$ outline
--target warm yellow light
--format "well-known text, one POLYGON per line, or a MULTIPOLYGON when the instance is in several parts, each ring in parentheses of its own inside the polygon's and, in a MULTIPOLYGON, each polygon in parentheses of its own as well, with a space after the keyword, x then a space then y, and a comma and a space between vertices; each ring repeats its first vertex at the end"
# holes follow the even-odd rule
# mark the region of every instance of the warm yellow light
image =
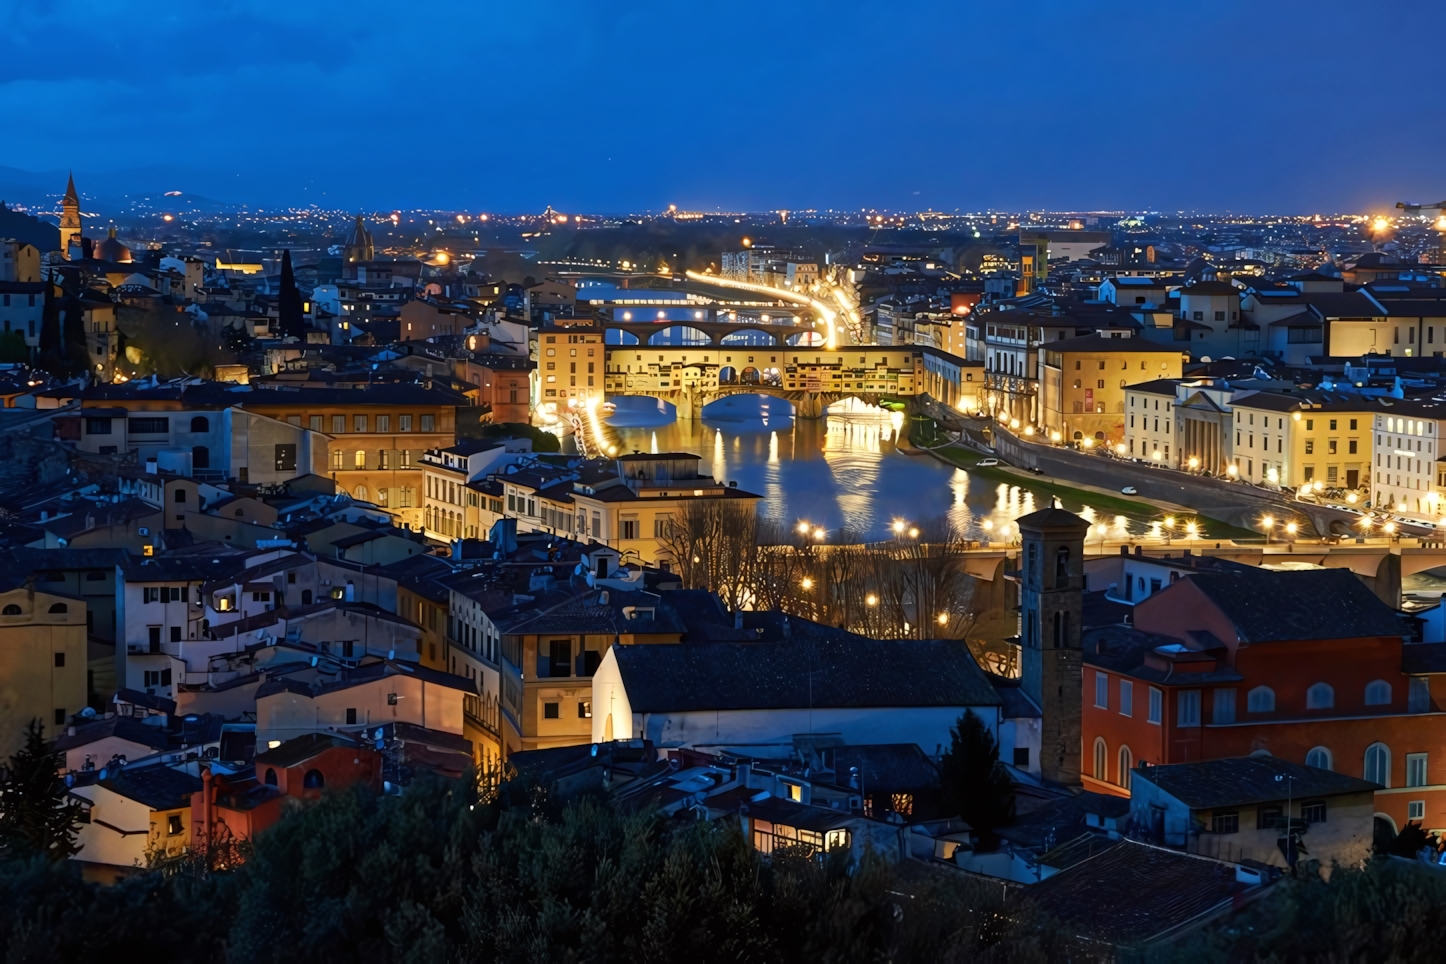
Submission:
POLYGON ((1233 477, 1238 475, 1239 470, 1237 465, 1232 464, 1227 467, 1227 474, 1233 477))
MULTIPOLYGON (((479 220, 484 222, 489 219, 489 215, 485 214, 479 215, 479 220)), ((393 221, 397 219, 394 214, 393 221)))
POLYGON ((750 238, 746 237, 742 239, 742 246, 746 248, 751 247, 752 242, 750 238))
POLYGON ((823 540, 826 536, 826 531, 821 528, 815 528, 813 532, 813 537, 817 540, 823 540))
POLYGON ((1358 496, 1354 493, 1347 493, 1346 499, 1349 504, 1355 504, 1358 500, 1358 496))
POLYGON ((1152 452, 1152 458, 1157 461, 1161 461, 1163 457, 1161 451, 1157 449, 1152 452))
POLYGON ((1023 434, 1026 436, 1033 436, 1035 433, 1033 426, 1026 426, 1023 430, 1023 434))
POLYGON ((1298 532, 1298 524, 1292 521, 1285 526, 1285 529, 1287 533, 1293 536, 1298 532))
POLYGON ((1009 424, 1012 429, 1018 429, 1020 425, 1020 421, 1016 418, 1015 419, 1011 419, 1009 424))
POLYGON ((1408 507, 1406 502, 1402 501, 1397 504, 1397 511, 1403 512, 1407 511, 1408 507))
POLYGON ((460 214, 456 216, 457 223, 465 223, 465 216, 460 214))
POLYGON ((1051 439, 1053 442, 1057 442, 1061 441, 1062 437, 1060 432, 1056 431, 1051 433, 1051 439))
POLYGON ((992 530, 993 526, 992 520, 988 519, 984 519, 981 524, 982 528, 986 531, 992 530))
POLYGON ((918 538, 919 534, 919 530, 916 528, 911 528, 907 531, 910 538, 914 539, 918 538))
POLYGON ((1126 454, 1127 446, 1123 443, 1117 444, 1117 450, 1120 455, 1126 454))
POLYGON ((937 618, 938 623, 942 626, 943 625, 947 625, 948 621, 948 613, 940 613, 937 618))
POLYGON ((801 521, 798 525, 797 529, 800 534, 808 534, 811 529, 811 527, 809 523, 805 521, 801 521))
POLYGON ((1396 526, 1394 522, 1388 522, 1383 526, 1383 530, 1388 534, 1394 533, 1396 529, 1396 526))
POLYGON ((1357 524, 1362 528, 1368 530, 1372 527, 1372 520, 1368 517, 1362 517, 1357 524))
POLYGON ((1188 460, 1188 464, 1189 468, 1194 469, 1198 468, 1199 464, 1199 458, 1192 456, 1188 460))
POLYGON ((905 530, 906 526, 905 522, 901 520, 895 520, 892 525, 893 530, 896 534, 901 533, 905 530))
POLYGON ((810 590, 813 586, 813 580, 808 577, 804 577, 800 583, 801 587, 805 590, 810 590))
POLYGON ((173 216, 167 214, 163 216, 163 220, 169 222, 174 220, 173 216))
POLYGON ((1193 537, 1197 534, 1198 530, 1197 524, 1193 522, 1186 524, 1186 530, 1187 534, 1193 537))
POLYGON ((1272 515, 1264 515, 1261 520, 1261 525, 1269 530, 1274 527, 1275 521, 1272 515))
POLYGON ((1094 443, 1094 438, 1085 438, 1081 441, 1084 448, 1089 448, 1093 447, 1094 443))
POLYGON ((868 594, 865 599, 866 605, 871 606, 877 605, 878 600, 876 595, 872 594, 868 594))
POLYGON ((1376 233, 1380 233, 1386 231, 1390 226, 1388 221, 1382 217, 1378 217, 1373 222, 1373 228, 1376 233))
POLYGON ((1292 418, 1296 421, 1300 421, 1302 417, 1301 413, 1299 411, 1292 413, 1292 418))
POLYGON ((1164 520, 1164 525, 1168 528, 1174 529, 1175 524, 1175 517, 1171 516, 1166 516, 1164 520))

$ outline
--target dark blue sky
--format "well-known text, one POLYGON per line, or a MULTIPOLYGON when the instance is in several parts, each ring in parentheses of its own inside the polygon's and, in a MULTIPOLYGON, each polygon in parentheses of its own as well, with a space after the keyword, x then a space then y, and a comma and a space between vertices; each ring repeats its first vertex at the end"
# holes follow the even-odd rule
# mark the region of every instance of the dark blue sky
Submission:
POLYGON ((89 190, 185 190, 234 201, 376 207, 455 206, 480 211, 562 210, 623 211, 666 207, 747 209, 820 207, 1130 209, 1301 212, 1378 209, 1404 198, 1436 202, 1446 196, 1446 126, 1436 114, 1446 3, 1235 0, 1211 3, 1036 0, 1032 2, 631 2, 283 0, 159 4, 92 0, 0 3, 0 164, 35 172, 74 169, 89 190))

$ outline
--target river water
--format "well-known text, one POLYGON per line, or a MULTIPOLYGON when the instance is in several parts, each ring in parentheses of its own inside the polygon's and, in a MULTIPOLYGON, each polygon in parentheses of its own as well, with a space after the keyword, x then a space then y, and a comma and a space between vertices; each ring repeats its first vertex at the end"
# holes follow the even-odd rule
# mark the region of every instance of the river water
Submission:
MULTIPOLYGON (((733 394, 706 407, 703 420, 674 420, 671 406, 648 397, 618 397, 610 400, 618 407, 605 423, 610 442, 621 452, 691 452, 702 456, 701 472, 763 496, 761 514, 790 526, 804 520, 834 536, 843 528, 869 539, 886 539, 895 520, 915 523, 944 516, 971 539, 998 540, 1013 535, 1012 520, 1044 506, 1028 488, 976 477, 924 454, 904 454, 895 445, 905 417, 847 400, 832 407, 823 419, 794 419, 788 402, 766 396, 733 394)), ((1146 533, 1151 527, 1150 521, 1095 512, 1090 506, 1065 502, 1065 507, 1095 522, 1111 526, 1109 536, 1146 533)))

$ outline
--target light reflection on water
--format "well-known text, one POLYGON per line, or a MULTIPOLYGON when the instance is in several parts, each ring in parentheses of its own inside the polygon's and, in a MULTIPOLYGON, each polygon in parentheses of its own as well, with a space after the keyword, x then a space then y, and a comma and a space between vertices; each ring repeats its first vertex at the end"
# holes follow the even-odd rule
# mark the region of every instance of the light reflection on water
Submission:
MULTIPOLYGON (((613 397, 616 409, 604 422, 619 451, 692 452, 702 456, 701 472, 763 496, 762 514, 789 525, 803 519, 834 532, 846 527, 868 538, 888 538, 893 520, 916 522, 944 515, 971 538, 1003 538, 1014 519, 1044 506, 1028 488, 975 477, 926 455, 904 455, 895 446, 903 427, 903 415, 843 402, 822 419, 794 419, 788 402, 766 396, 732 395, 710 405, 701 420, 674 421, 671 407, 646 397, 613 397)), ((1149 531, 1146 523, 1066 502, 1066 507, 1092 522, 1110 526, 1110 536, 1149 531)))

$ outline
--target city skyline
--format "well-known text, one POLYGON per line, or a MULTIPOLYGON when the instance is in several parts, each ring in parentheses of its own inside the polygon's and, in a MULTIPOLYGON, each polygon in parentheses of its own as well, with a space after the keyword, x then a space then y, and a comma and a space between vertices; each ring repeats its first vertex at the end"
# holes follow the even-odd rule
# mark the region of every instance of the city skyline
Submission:
POLYGON ((1442 25, 1443 11, 1420 3, 1393 4, 1353 28, 1345 50, 1338 25, 1352 17, 1343 3, 1157 10, 1136 4, 1040 5, 1033 17, 982 5, 925 5, 898 16, 856 6, 800 4, 761 20, 640 4, 621 11, 570 3, 494 9, 440 8, 425 22, 399 22, 380 6, 314 3, 262 10, 239 5, 176 11, 160 21, 131 22, 122 11, 75 2, 7 13, 0 48, 0 108, 34 132, 8 154, 6 165, 47 177, 72 168, 97 194, 181 190, 233 203, 511 211, 555 208, 604 212, 685 209, 1095 210, 1227 212, 1378 212, 1401 200, 1432 201, 1446 188, 1432 169, 1446 136, 1412 120, 1403 91, 1430 88, 1428 59, 1380 54, 1442 25), (225 119, 258 110, 274 120, 237 137, 225 119), (92 108, 84 124, 49 106, 82 96, 92 108), (175 56, 198 45, 218 45, 225 57, 175 56), (64 42, 68 69, 57 74, 55 45, 64 42))

